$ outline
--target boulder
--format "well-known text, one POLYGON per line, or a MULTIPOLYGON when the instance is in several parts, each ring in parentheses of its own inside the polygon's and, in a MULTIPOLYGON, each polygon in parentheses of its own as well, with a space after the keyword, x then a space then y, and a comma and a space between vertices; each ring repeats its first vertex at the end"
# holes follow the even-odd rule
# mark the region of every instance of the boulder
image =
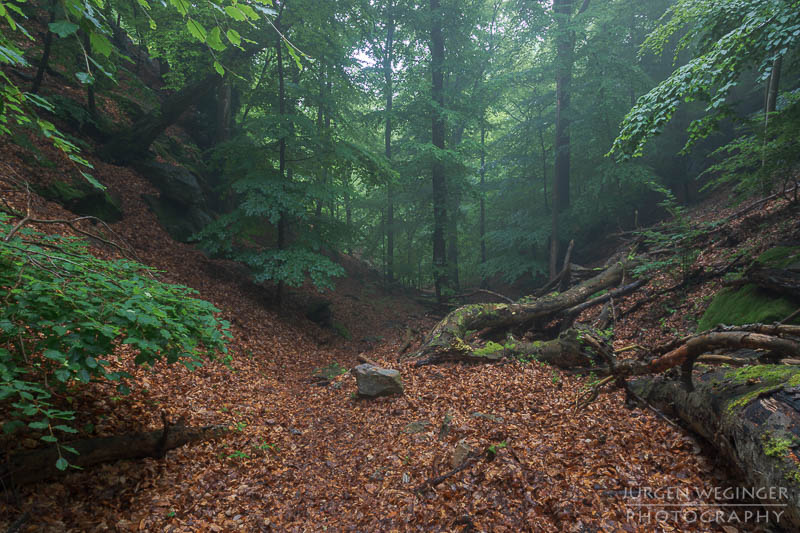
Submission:
POLYGON ((157 216, 162 227, 176 240, 180 242, 189 242, 193 236, 214 220, 208 212, 205 196, 199 181, 195 174, 182 166, 167 164, 152 160, 135 162, 134 168, 160 191, 160 196, 146 195, 142 196, 150 208, 157 216))
POLYGON ((142 195, 144 200, 156 215, 161 225, 174 240, 181 242, 192 242, 192 237, 213 221, 212 217, 205 211, 199 207, 182 204, 167 198, 150 195, 142 195))
POLYGON ((203 208, 206 204, 205 196, 197 176, 183 166, 162 163, 154 160, 137 161, 132 167, 160 191, 162 199, 168 200, 184 206, 193 206, 203 208))
POLYGON ((124 216, 118 201, 109 194, 107 190, 101 190, 84 181, 76 182, 55 181, 44 187, 36 188, 38 194, 47 199, 56 202, 77 215, 84 215, 93 216, 109 223, 119 222, 124 216))
POLYGON ((358 394, 363 397, 375 397, 399 394, 403 394, 403 389, 402 380, 400 374, 397 370, 381 368, 370 364, 365 363, 355 367, 353 371, 357 381, 358 394))

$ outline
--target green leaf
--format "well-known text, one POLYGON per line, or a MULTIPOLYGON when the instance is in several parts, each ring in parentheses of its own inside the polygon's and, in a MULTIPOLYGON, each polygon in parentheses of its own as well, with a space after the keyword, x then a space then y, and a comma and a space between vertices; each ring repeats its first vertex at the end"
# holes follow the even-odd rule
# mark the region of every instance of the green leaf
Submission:
POLYGON ((300 57, 295 49, 292 45, 287 43, 287 48, 289 53, 294 60, 298 68, 302 70, 303 66, 300 57))
POLYGON ((43 355, 47 358, 57 361, 65 361, 67 357, 64 353, 56 350, 48 349, 43 352, 43 355))
POLYGON ((50 31, 56 34, 61 38, 65 38, 73 34, 78 30, 79 26, 73 23, 66 20, 62 20, 47 24, 50 31))
POLYGON ((113 48, 109 40, 103 35, 97 32, 93 31, 90 34, 90 44, 93 52, 99 53, 101 55, 105 57, 109 57, 111 53, 113 48))
POLYGON ((207 35, 207 31, 205 29, 200 23, 190 17, 187 21, 187 27, 191 35, 201 42, 206 42, 207 35))
POLYGON ((188 0, 170 0, 170 4, 178 11, 181 16, 186 16, 188 11, 188 0))
POLYGON ((225 72, 224 68, 218 61, 214 61, 213 67, 220 76, 224 76, 225 72))
POLYGON ((225 51, 225 46, 221 39, 221 35, 219 27, 214 27, 208 35, 207 42, 209 46, 213 49, 217 51, 225 51))
POLYGON ((52 427, 55 429, 68 433, 73 433, 73 434, 78 432, 77 430, 71 427, 64 425, 57 425, 52 427))
POLYGON ((75 75, 80 82, 85 85, 90 85, 94 83, 94 78, 92 74, 87 72, 76 72, 75 75))
POLYGON ((241 44, 241 36, 237 31, 233 29, 229 29, 226 33, 227 39, 235 46, 239 47, 241 44))
POLYGON ((44 421, 34 422, 32 422, 28 423, 28 427, 35 430, 39 430, 46 429, 49 427, 49 423, 45 420, 44 421))
POLYGON ((68 461, 65 458, 61 457, 57 460, 56 464, 56 468, 60 470, 61 471, 63 471, 67 469, 69 465, 68 461))
POLYGON ((47 442, 54 443, 58 441, 59 440, 55 437, 50 435, 45 435, 40 437, 40 440, 47 442))
POLYGON ((244 21, 248 18, 242 10, 241 10, 239 6, 226 6, 225 11, 230 17, 237 21, 244 21))

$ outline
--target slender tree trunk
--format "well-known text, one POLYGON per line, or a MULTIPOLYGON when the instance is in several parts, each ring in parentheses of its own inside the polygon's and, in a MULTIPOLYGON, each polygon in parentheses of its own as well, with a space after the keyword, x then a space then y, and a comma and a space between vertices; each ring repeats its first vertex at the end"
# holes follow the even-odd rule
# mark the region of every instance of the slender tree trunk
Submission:
MULTIPOLYGON (((768 140, 768 130, 770 113, 774 112, 776 109, 782 66, 782 56, 780 56, 773 61, 773 68, 767 83, 765 99, 764 122, 764 137, 762 147, 762 170, 766 165, 766 147, 768 140)), ((765 175, 762 178, 762 187, 764 194, 768 194, 771 187, 771 179, 765 175)))
MULTIPOLYGON (((52 47, 53 33, 48 29, 45 35, 43 52, 31 90, 32 94, 37 94, 40 89, 46 71, 49 63, 49 59, 52 47)), ((56 11, 56 1, 51 2, 50 10, 49 23, 53 23, 55 21, 56 11)))
MULTIPOLYGON (((281 136, 279 140, 279 174, 282 181, 287 179, 286 166, 286 147, 287 143, 284 122, 286 118, 285 74, 284 69, 282 49, 283 44, 281 38, 277 37, 276 42, 278 81, 278 104, 279 114, 281 121, 281 136)), ((279 250, 283 250, 286 246, 287 222, 285 213, 281 213, 279 217, 277 232, 277 246, 279 250)), ((282 306, 285 299, 285 285, 282 280, 278 282, 277 293, 277 300, 279 307, 282 306)), ((280 33, 280 21, 276 20, 276 27, 280 33)))
MULTIPOLYGON (((481 118, 481 155, 480 178, 480 215, 479 224, 480 246, 480 261, 481 265, 485 265, 486 261, 486 238, 485 240, 486 226, 485 199, 486 194, 485 185, 486 163, 485 158, 486 154, 485 145, 485 136, 486 132, 485 119, 485 113, 481 118)), ((485 288, 487 282, 481 275, 481 287, 485 288)))
MULTIPOLYGON (((393 9, 393 3, 389 3, 388 9, 387 34, 384 52, 383 68, 384 72, 386 105, 385 106, 385 157, 391 162, 392 154, 391 138, 392 132, 393 82, 393 48, 395 25, 393 9)), ((391 283, 394 279, 394 239, 395 235, 394 222, 394 208, 393 185, 390 180, 387 184, 387 224, 386 228, 387 234, 387 265, 386 274, 387 282, 391 283)))
POLYGON ((217 121, 216 130, 216 143, 219 144, 230 140, 230 131, 232 111, 232 89, 230 81, 226 79, 219 87, 217 93, 217 102, 216 117, 217 121))
MULTIPOLYGON (((444 166, 438 159, 436 153, 432 166, 433 210, 434 219, 433 238, 433 263, 435 292, 438 304, 444 302, 443 291, 448 286, 445 235, 447 224, 447 193, 446 176, 444 166)), ((435 107, 432 120, 432 145, 439 150, 445 150, 445 121, 443 113, 444 103, 443 78, 444 58, 444 40, 442 28, 442 14, 439 0, 430 0, 431 20, 431 39, 430 43, 432 79, 432 98, 435 107)))
MULTIPOLYGON (((87 106, 89 113, 92 117, 96 117, 97 115, 95 92, 95 80, 93 79, 87 86, 87 106)), ((91 53, 91 46, 89 34, 85 32, 83 33, 84 52, 89 58, 91 53)))
MULTIPOLYGON (((557 274, 559 243, 558 213, 569 207, 570 203, 570 89, 574 56, 575 34, 570 27, 573 11, 573 0, 554 0, 553 5, 556 27, 556 95, 555 156, 553 192, 553 225, 551 235, 550 273, 551 279, 557 274)), ((590 0, 584 0, 578 14, 582 13, 588 8, 590 0)))

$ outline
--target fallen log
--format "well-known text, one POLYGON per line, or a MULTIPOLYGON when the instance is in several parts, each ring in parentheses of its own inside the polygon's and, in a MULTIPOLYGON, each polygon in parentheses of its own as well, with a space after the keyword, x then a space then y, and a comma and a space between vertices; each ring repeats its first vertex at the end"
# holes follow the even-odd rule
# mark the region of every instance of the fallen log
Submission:
POLYGON ((525 297, 512 304, 475 304, 463 306, 451 312, 432 329, 420 348, 410 356, 418 359, 415 366, 452 361, 484 362, 498 360, 497 354, 473 347, 464 340, 470 331, 483 331, 487 333, 507 330, 536 322, 544 324, 560 316, 562 312, 584 302, 597 292, 618 285, 621 281, 628 266, 626 262, 619 261, 592 278, 581 283, 560 294, 556 293, 538 298, 525 297))
POLYGON ((780 513, 780 525, 788 530, 798 530, 800 524, 800 392, 800 368, 781 365, 761 365, 734 369, 709 370, 695 375, 696 387, 691 391, 686 390, 680 381, 659 376, 654 378, 641 378, 629 383, 630 389, 650 404, 679 419, 714 446, 727 461, 744 476, 746 488, 763 489, 754 493, 771 512, 780 513))
POLYGON ((85 439, 60 444, 77 450, 78 456, 57 445, 13 454, 0 468, 0 479, 4 483, 19 486, 46 480, 65 473, 55 467, 57 460, 63 456, 74 466, 84 468, 98 464, 120 460, 150 457, 163 458, 167 451, 191 443, 214 439, 223 435, 229 430, 223 426, 187 427, 188 426, 165 424, 164 429, 145 432, 139 432, 109 437, 85 439))
POLYGON ((782 269, 758 266, 750 269, 745 273, 744 278, 760 287, 776 292, 782 295, 788 295, 796 298, 800 298, 800 273, 793 270, 782 269))

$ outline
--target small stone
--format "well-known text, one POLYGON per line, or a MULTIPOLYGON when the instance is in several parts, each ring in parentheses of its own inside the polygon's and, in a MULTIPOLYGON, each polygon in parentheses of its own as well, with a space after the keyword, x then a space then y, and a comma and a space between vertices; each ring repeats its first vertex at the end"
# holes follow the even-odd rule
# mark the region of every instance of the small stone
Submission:
POLYGON ((356 366, 353 370, 357 381, 358 394, 363 397, 375 397, 399 394, 403 394, 403 389, 402 380, 400 374, 397 370, 381 368, 367 363, 356 366))
POLYGON ((453 469, 454 469, 462 465, 466 460, 472 451, 468 444, 467 445, 465 439, 462 439, 456 444, 451 461, 451 465, 453 469))
POLYGON ((418 421, 414 421, 410 423, 405 427, 404 432, 408 434, 413 434, 420 433, 426 431, 428 427, 431 423, 426 420, 422 420, 418 421))

